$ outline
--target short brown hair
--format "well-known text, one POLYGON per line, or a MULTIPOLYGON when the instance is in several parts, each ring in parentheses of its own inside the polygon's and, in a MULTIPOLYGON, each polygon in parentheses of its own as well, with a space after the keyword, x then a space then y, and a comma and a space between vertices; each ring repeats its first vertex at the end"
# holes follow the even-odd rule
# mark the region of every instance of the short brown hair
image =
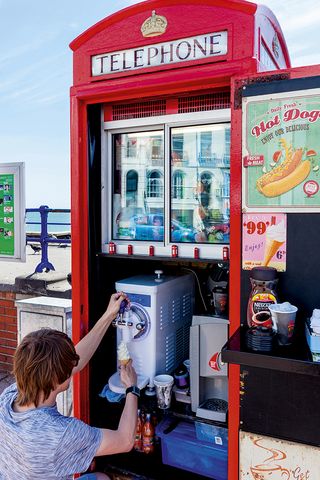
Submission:
POLYGON ((70 338, 63 332, 47 328, 44 328, 30 333, 23 338, 15 353, 13 372, 16 379, 18 391, 17 401, 20 406, 25 406, 32 403, 37 407, 39 403, 41 392, 44 396, 43 400, 47 399, 52 391, 60 384, 66 381, 71 375, 73 369, 78 363, 79 359, 74 346, 70 338))

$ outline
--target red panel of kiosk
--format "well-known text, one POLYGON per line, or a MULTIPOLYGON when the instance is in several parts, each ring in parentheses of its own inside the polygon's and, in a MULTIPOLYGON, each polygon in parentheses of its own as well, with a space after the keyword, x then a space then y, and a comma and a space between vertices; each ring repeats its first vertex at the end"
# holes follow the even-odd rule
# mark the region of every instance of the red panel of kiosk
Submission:
MULTIPOLYGON (((72 179, 72 214, 73 330, 73 338, 76 342, 87 332, 89 323, 88 268, 88 210, 87 105, 94 103, 108 104, 105 108, 105 114, 108 118, 108 106, 123 100, 133 102, 143 98, 167 98, 167 114, 176 112, 176 96, 190 95, 194 92, 231 90, 231 155, 230 252, 230 297, 232 301, 229 314, 232 333, 239 327, 241 252, 241 109, 234 109, 233 99, 236 92, 234 77, 250 77, 260 71, 290 67, 290 60, 280 26, 272 13, 267 8, 242 0, 148 0, 113 14, 90 28, 73 41, 70 46, 74 53, 74 74, 71 92, 71 157, 72 179), (157 15, 165 17, 168 25, 160 36, 144 37, 140 29, 155 9, 157 15), (93 57, 101 55, 109 56, 116 54, 109 66, 110 73, 92 75, 93 57), (140 52, 152 44, 160 53, 158 65, 143 65, 140 52), (209 55, 210 42, 215 43, 210 37, 222 33, 226 40, 226 48, 217 47, 215 55, 209 55), (136 68, 130 68, 124 62, 123 51, 130 51, 136 61, 136 68), (166 61, 161 55, 161 45, 171 53, 178 57, 176 62, 166 61), (183 59, 179 45, 182 41, 191 46, 183 59), (199 55, 192 59, 195 49, 199 55), (209 50, 203 49, 206 41, 209 50)), ((229 379, 229 453, 229 480, 238 480, 239 380, 239 368, 231 365, 229 379)), ((74 382, 74 413, 84 420, 89 421, 88 368, 74 382)))
MULTIPOLYGON (((245 2, 228 2, 231 8, 225 8, 226 3, 217 1, 195 2, 186 0, 173 2, 164 1, 160 2, 147 2, 130 7, 103 20, 82 34, 70 46, 75 51, 74 60, 74 85, 82 84, 94 80, 100 80, 104 77, 91 77, 91 58, 95 55, 121 51, 146 46, 152 44, 161 44, 179 39, 192 38, 197 35, 226 31, 228 36, 228 50, 226 55, 207 58, 194 62, 180 62, 174 65, 174 68, 182 68, 187 65, 194 67, 195 64, 220 61, 233 61, 253 57, 254 19, 253 15, 256 9, 256 5, 245 2), (146 38, 142 35, 141 27, 145 20, 151 15, 152 9, 156 9, 156 14, 165 17, 167 21, 166 31, 160 36, 146 38)), ((135 75, 136 71, 128 69, 124 72, 118 73, 114 64, 114 73, 108 74, 107 79, 117 76, 135 75)), ((173 68, 170 64, 163 63, 157 67, 153 67, 152 70, 160 70, 173 68)), ((151 69, 140 68, 139 75, 151 69)))

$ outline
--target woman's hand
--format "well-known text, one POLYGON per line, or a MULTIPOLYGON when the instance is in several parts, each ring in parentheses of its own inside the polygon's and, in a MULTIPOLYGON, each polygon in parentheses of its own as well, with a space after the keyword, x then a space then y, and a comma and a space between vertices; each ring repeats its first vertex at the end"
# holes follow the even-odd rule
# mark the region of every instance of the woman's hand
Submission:
POLYGON ((137 375, 132 365, 132 360, 130 359, 127 365, 121 365, 120 368, 120 377, 121 381, 125 386, 127 388, 134 385, 137 385, 137 375))
POLYGON ((116 317, 119 311, 121 303, 123 300, 127 300, 129 304, 129 301, 125 293, 121 292, 117 292, 111 296, 107 309, 103 315, 103 317, 109 321, 110 324, 116 317))

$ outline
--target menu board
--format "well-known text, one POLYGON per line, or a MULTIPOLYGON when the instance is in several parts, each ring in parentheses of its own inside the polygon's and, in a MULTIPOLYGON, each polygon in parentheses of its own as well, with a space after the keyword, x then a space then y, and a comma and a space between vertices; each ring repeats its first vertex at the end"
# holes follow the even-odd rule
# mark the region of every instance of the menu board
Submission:
POLYGON ((242 268, 245 270, 250 270, 254 267, 261 266, 267 266, 275 268, 282 272, 286 270, 286 251, 287 229, 287 215, 279 213, 269 214, 271 213, 252 213, 248 214, 243 214, 242 230, 243 234, 242 251, 242 268))
POLYGON ((0 174, 0 255, 14 255, 14 223, 15 219, 14 214, 14 174, 0 174))
POLYGON ((25 195, 24 172, 24 163, 16 162, 18 163, 0 163, 0 260, 9 261, 7 260, 21 261, 25 261, 25 247, 26 243, 25 228, 25 195))
POLYGON ((242 155, 243 211, 291 212, 320 211, 320 137, 319 133, 320 121, 320 89, 303 90, 247 97, 243 99, 243 140, 242 155))

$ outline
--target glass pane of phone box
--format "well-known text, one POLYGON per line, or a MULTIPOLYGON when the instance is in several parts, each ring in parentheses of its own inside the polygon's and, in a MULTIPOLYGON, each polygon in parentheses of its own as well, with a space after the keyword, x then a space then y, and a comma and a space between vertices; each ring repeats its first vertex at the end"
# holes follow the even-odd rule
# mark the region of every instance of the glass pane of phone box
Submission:
MULTIPOLYGON (((170 242, 229 244, 230 195, 230 128, 228 124, 211 125, 176 128, 171 128, 170 153, 171 199, 171 221, 170 242)), ((164 210, 165 187, 164 180, 164 134, 162 130, 153 131, 113 134, 113 239, 118 240, 163 242, 165 225, 164 210)))

